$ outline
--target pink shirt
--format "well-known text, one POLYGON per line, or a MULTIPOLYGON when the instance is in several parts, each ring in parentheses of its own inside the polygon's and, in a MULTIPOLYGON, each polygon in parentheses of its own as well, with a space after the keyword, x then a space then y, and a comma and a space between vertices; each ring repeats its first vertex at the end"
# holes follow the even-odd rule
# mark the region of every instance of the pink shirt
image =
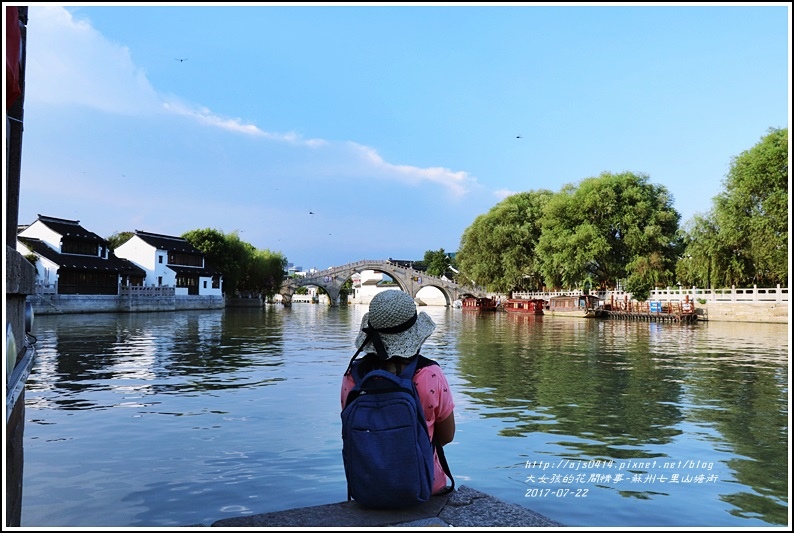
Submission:
MULTIPOLYGON (((434 425, 436 420, 444 420, 453 413, 454 404, 447 380, 439 365, 431 365, 420 369, 416 372, 414 380, 425 414, 425 418, 431 442, 434 435, 434 425)), ((433 494, 437 493, 446 486, 447 479, 436 453, 435 460, 433 494)), ((354 381, 351 375, 344 375, 341 390, 341 406, 344 410, 347 395, 354 386, 354 381)))

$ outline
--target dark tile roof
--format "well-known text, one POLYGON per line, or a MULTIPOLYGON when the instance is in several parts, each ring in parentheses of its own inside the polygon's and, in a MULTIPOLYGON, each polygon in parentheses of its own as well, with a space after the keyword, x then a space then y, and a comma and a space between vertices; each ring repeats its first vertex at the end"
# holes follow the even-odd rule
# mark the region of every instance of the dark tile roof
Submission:
POLYGON ((124 275, 133 275, 142 276, 146 274, 145 270, 128 260, 118 257, 111 253, 107 259, 96 256, 86 256, 75 254, 61 254, 39 239, 23 237, 17 239, 26 246, 34 253, 49 260, 63 268, 78 270, 114 272, 124 275))
POLYGON ((45 216, 38 214, 38 221, 42 223, 55 232, 65 237, 75 238, 83 240, 105 243, 106 240, 94 233, 84 228, 80 225, 78 220, 69 220, 45 216))
POLYGON ((207 277, 211 277, 220 275, 221 273, 211 267, 201 268, 203 267, 191 267, 185 266, 167 265, 166 266, 178 274, 197 275, 207 277))
POLYGON ((177 237, 152 233, 135 230, 134 234, 149 244, 158 249, 188 254, 203 255, 203 253, 198 250, 182 237, 177 237))
POLYGON ((126 276, 138 276, 145 277, 146 273, 146 270, 126 258, 117 257, 112 251, 109 254, 108 260, 116 261, 119 266, 121 273, 126 276))

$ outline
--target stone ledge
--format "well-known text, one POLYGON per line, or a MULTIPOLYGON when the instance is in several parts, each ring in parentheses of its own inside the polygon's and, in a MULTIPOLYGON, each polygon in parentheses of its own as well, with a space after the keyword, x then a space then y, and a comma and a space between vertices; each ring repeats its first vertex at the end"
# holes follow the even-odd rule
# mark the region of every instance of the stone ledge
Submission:
POLYGON ((375 510, 362 507, 355 502, 344 502, 219 520, 211 524, 212 527, 225 527, 229 528, 250 527, 385 527, 393 526, 408 527, 434 526, 439 527, 564 527, 559 523, 519 505, 506 503, 491 496, 467 487, 462 486, 452 493, 431 498, 428 502, 411 508, 394 510, 375 510))
POLYGON ((18 252, 12 248, 6 246, 5 288, 6 294, 26 295, 33 294, 35 289, 35 281, 36 271, 34 266, 18 252))

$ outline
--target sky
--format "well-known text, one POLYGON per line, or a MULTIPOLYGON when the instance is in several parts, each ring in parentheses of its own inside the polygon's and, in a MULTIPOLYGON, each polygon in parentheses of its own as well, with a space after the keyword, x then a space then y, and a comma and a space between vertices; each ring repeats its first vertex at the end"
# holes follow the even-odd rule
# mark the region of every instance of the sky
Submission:
POLYGON ((421 260, 427 250, 455 252, 466 228, 510 194, 543 189, 554 191, 604 173, 633 172, 667 188, 683 225, 695 215, 709 212, 734 159, 757 144, 773 128, 788 127, 791 114, 791 8, 789 3, 715 4, 413 3, 339 4, 284 3, 174 4, 71 4, 25 3, 29 8, 19 224, 32 224, 39 214, 73 220, 105 238, 117 232, 138 230, 177 236, 194 229, 210 228, 238 236, 256 248, 283 254, 292 265, 307 270, 380 259, 421 260))

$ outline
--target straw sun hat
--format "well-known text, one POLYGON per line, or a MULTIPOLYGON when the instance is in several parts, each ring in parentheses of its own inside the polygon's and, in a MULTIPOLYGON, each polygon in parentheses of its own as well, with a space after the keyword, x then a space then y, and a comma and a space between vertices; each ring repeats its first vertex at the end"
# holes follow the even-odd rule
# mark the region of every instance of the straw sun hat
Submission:
POLYGON ((360 331, 356 339, 355 344, 359 351, 378 354, 381 359, 397 356, 402 357, 411 357, 419 352, 420 347, 435 329, 435 323, 425 312, 417 313, 416 305, 412 297, 406 292, 391 289, 381 292, 374 296, 369 305, 369 310, 362 318, 360 331))

